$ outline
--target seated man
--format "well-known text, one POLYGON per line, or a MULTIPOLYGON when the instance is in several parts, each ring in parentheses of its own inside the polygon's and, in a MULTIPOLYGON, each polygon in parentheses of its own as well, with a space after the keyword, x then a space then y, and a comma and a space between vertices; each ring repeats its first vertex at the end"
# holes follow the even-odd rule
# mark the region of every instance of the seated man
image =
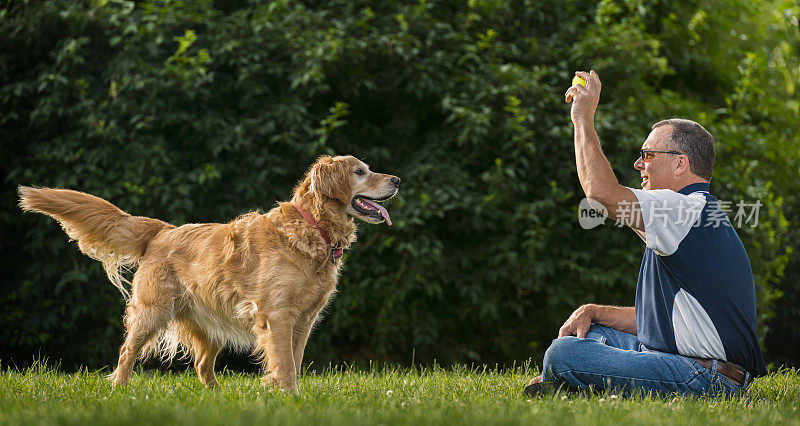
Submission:
POLYGON ((588 86, 573 85, 566 93, 566 102, 572 101, 571 116, 575 131, 574 139, 579 180, 587 197, 602 204, 612 218, 622 219, 644 240, 646 248, 640 269, 634 307, 618 307, 589 304, 580 307, 566 321, 544 356, 542 375, 532 379, 525 393, 535 395, 557 386, 586 390, 593 388, 660 394, 677 393, 699 395, 720 391, 729 394, 744 390, 753 378, 767 373, 758 343, 754 281, 748 257, 740 240, 709 188, 714 162, 714 139, 702 126, 692 121, 679 119, 664 120, 654 125, 634 165, 642 176, 642 190, 623 187, 618 183, 602 150, 593 122, 602 85, 596 73, 576 72, 588 86))

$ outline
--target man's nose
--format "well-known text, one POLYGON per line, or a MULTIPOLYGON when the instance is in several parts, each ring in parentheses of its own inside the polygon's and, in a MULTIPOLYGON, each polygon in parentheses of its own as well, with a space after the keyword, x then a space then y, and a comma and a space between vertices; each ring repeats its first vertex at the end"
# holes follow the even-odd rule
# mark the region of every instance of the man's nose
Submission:
POLYGON ((637 158, 637 159, 634 163, 634 169, 638 170, 642 170, 644 169, 643 164, 644 164, 641 159, 642 158, 637 158))
POLYGON ((399 188, 401 181, 401 179, 395 176, 391 176, 390 181, 395 187, 399 188))

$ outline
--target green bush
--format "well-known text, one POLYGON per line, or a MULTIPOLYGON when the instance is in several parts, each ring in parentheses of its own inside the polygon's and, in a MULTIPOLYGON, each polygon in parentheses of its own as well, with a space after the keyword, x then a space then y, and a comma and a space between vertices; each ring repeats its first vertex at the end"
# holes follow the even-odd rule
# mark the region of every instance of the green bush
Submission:
POLYGON ((394 227, 361 225, 359 243, 348 253, 339 291, 309 343, 308 356, 316 363, 378 359, 402 362, 511 362, 541 355, 564 318, 579 304, 592 302, 632 305, 642 245, 634 233, 607 226, 584 232, 575 217, 582 194, 575 171, 569 108, 562 100, 574 69, 596 69, 604 84, 596 123, 606 152, 621 182, 635 187, 639 180, 631 165, 653 122, 678 115, 702 122, 718 139, 717 167, 712 189, 722 200, 764 201, 758 228, 739 228, 756 274, 763 339, 780 292, 798 294, 797 284, 779 282, 799 238, 789 221, 798 220, 798 66, 797 7, 786 1, 599 2, 523 1, 302 1, 49 1, 7 1, 0 12, 0 154, 6 176, 0 196, 4 277, 0 299, 0 358, 24 365, 36 352, 63 360, 65 367, 114 364, 121 336, 122 298, 106 280, 99 264, 81 255, 52 220, 17 210, 15 187, 20 184, 75 188, 106 198, 130 213, 155 217, 174 223, 225 221, 252 209, 266 210, 283 198, 318 154, 350 153, 403 178, 403 189, 391 207, 394 227))

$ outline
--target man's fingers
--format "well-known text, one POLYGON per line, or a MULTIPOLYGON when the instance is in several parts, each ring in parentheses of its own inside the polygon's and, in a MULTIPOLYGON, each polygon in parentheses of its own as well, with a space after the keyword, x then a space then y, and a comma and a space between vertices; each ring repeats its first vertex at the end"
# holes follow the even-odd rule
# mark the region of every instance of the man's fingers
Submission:
POLYGON ((576 71, 575 74, 576 75, 584 79, 588 84, 588 82, 590 79, 590 74, 584 71, 576 71))
POLYGON ((561 338, 561 337, 570 336, 574 336, 575 334, 573 327, 567 324, 565 324, 560 328, 558 337, 561 338))
POLYGON ((590 326, 590 324, 586 323, 588 324, 582 324, 578 325, 577 330, 576 336, 580 338, 585 338, 590 326))
POLYGON ((575 75, 581 78, 585 81, 587 85, 586 88, 590 87, 591 82, 591 78, 590 78, 588 73, 583 71, 577 71, 576 70, 575 75))
POLYGON ((599 85, 600 85, 600 81, 599 76, 594 70, 591 70, 590 73, 591 78, 599 85))
POLYGON ((583 71, 576 71, 575 74, 585 80, 587 84, 586 88, 592 88, 595 86, 599 87, 601 86, 599 78, 597 74, 593 70, 587 73, 583 71))
POLYGON ((584 86, 580 85, 575 85, 570 87, 567 91, 565 95, 565 100, 567 103, 574 99, 578 97, 577 95, 582 94, 588 94, 588 90, 584 86))
POLYGON ((577 85, 570 87, 565 95, 565 100, 568 104, 572 100, 578 98, 578 95, 586 95, 589 93, 587 89, 581 85, 577 85))
POLYGON ((565 102, 568 103, 574 98, 575 92, 575 86, 573 86, 569 88, 565 94, 565 102))

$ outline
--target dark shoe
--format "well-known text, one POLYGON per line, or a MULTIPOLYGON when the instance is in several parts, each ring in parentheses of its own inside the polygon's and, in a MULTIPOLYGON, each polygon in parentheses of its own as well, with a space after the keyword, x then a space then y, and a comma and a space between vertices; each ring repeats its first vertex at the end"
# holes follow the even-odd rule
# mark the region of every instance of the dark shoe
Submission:
POLYGON ((528 385, 524 388, 523 392, 526 396, 534 398, 548 396, 555 394, 557 388, 550 382, 541 382, 528 385))

